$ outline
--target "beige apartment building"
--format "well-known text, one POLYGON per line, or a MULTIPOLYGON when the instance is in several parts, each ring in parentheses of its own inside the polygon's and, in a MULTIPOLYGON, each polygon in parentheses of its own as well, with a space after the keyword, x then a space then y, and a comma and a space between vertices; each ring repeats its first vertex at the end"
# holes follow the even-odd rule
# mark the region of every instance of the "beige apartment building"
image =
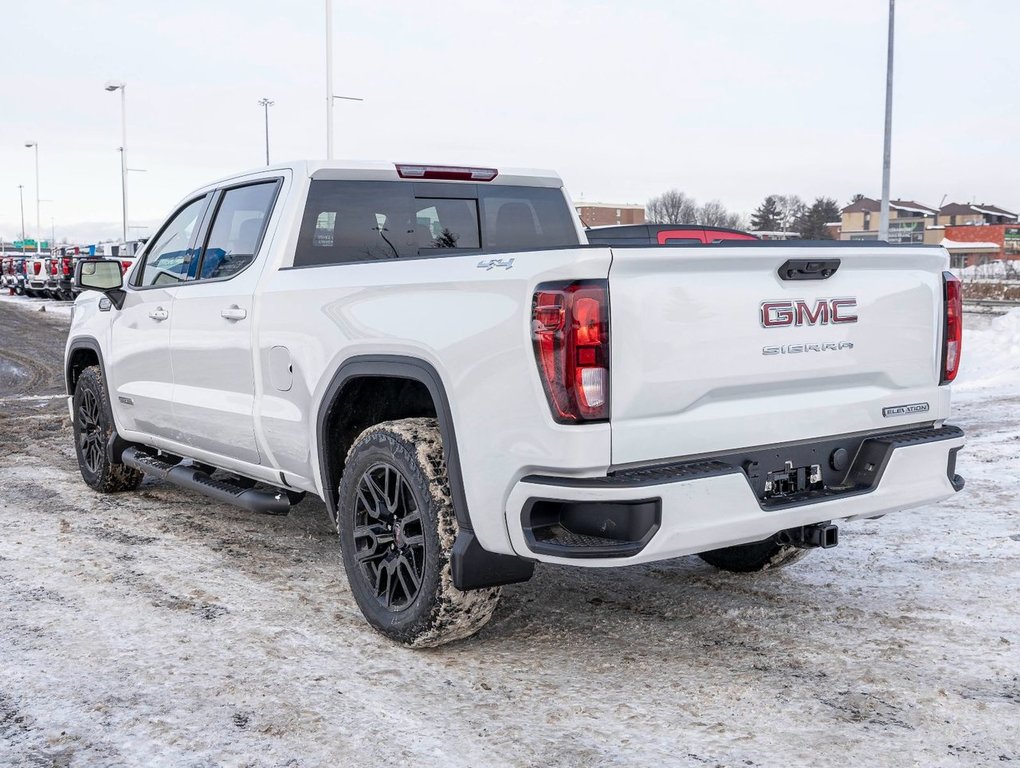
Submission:
MULTIPOLYGON (((990 204, 949 203, 937 209, 912 201, 890 200, 889 243, 918 243, 942 245, 950 254, 954 268, 1006 259, 1020 259, 1020 228, 1017 214, 990 204)), ((839 240, 878 240, 880 201, 868 198, 861 198, 842 209, 839 240)))
MULTIPOLYGON (((942 235, 927 234, 928 227, 934 225, 939 210, 913 201, 890 200, 889 225, 889 242, 902 243, 915 243, 938 242, 942 235)), ((878 240, 881 203, 877 200, 863 197, 842 209, 840 232, 840 239, 861 241, 878 240)))

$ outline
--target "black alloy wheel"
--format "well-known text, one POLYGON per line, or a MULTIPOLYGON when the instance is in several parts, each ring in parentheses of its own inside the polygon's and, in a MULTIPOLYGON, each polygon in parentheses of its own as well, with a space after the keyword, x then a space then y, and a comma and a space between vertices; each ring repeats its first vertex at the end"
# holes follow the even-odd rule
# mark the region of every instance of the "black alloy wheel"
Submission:
POLYGON ((98 474, 101 470, 105 452, 104 433, 100 419, 100 405, 94 392, 85 389, 78 409, 77 416, 79 425, 78 438, 80 453, 83 462, 90 472, 98 474))
POLYGON ((372 587, 376 599, 383 608, 394 612, 404 610, 413 603, 421 588, 426 563, 426 548, 422 514, 407 481, 398 469, 389 463, 379 462, 370 467, 360 478, 356 494, 353 535, 355 544, 354 557, 363 576, 372 587))
POLYGON ((82 478, 88 486, 101 493, 109 493, 136 489, 142 479, 142 473, 121 463, 113 461, 107 449, 117 439, 108 395, 101 371, 98 366, 90 366, 81 371, 76 382, 73 399, 74 422, 73 426, 74 446, 82 478))
POLYGON ((498 587, 461 591, 454 586, 452 556, 460 528, 453 505, 441 433, 435 417, 412 417, 378 423, 364 430, 345 454, 344 466, 337 493, 336 523, 341 545, 341 555, 351 593, 369 624, 389 639, 414 648, 433 647, 471 636, 491 619, 501 593, 498 587))

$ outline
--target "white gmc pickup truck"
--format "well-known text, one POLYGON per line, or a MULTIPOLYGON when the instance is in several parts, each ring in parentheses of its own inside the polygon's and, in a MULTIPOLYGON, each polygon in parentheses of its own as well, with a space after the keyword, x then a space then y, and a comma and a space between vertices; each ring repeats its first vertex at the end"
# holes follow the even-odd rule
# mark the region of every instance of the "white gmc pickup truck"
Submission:
POLYGON ((66 351, 66 380, 81 475, 100 493, 134 489, 144 473, 255 511, 282 515, 308 491, 322 498, 335 524, 351 591, 370 624, 389 638, 420 648, 474 634, 492 616, 501 585, 529 579, 537 562, 610 568, 693 554, 727 571, 759 571, 790 563, 812 549, 837 544, 836 521, 869 518, 947 498, 964 486, 954 467, 964 434, 946 421, 961 349, 961 297, 945 251, 938 247, 768 242, 689 246, 589 246, 559 178, 552 173, 438 166, 300 162, 251 172, 207 185, 181 201, 124 279, 117 261, 83 260, 77 268, 78 297, 66 351))

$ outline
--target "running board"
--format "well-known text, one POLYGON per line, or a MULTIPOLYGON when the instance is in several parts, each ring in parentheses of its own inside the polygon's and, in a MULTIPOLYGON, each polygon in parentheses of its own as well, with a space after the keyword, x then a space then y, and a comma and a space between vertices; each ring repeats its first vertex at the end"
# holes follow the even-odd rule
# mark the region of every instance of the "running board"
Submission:
POLYGON ((218 501, 234 505, 256 513, 274 515, 286 515, 290 512, 291 503, 287 493, 281 489, 273 491, 242 487, 228 481, 216 479, 195 467, 168 463, 135 447, 128 447, 123 452, 121 459, 122 463, 145 473, 158 477, 183 488, 201 493, 218 501))

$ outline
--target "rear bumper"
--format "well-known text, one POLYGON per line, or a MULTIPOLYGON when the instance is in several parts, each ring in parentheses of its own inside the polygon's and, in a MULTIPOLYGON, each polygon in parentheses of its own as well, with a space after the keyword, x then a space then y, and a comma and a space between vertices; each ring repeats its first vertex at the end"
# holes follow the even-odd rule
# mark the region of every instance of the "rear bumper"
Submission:
POLYGON ((530 476, 522 479, 512 490, 507 503, 507 522, 512 544, 518 555, 545 562, 596 567, 612 567, 661 560, 761 540, 782 530, 822 522, 865 518, 924 505, 947 498, 962 488, 963 481, 955 472, 955 458, 965 439, 958 427, 941 427, 879 435, 865 440, 846 478, 859 481, 852 487, 803 495, 784 503, 759 499, 747 474, 737 465, 710 459, 595 478, 575 479, 530 476), (634 539, 615 551, 617 556, 603 556, 613 548, 599 548, 605 541, 567 532, 563 540, 578 546, 574 549, 552 546, 537 539, 533 529, 535 509, 596 511, 601 503, 607 512, 599 518, 604 528, 613 528, 634 539), (622 524, 631 509, 643 519, 639 526, 622 524), (867 468, 874 476, 862 483, 860 472, 867 468))

